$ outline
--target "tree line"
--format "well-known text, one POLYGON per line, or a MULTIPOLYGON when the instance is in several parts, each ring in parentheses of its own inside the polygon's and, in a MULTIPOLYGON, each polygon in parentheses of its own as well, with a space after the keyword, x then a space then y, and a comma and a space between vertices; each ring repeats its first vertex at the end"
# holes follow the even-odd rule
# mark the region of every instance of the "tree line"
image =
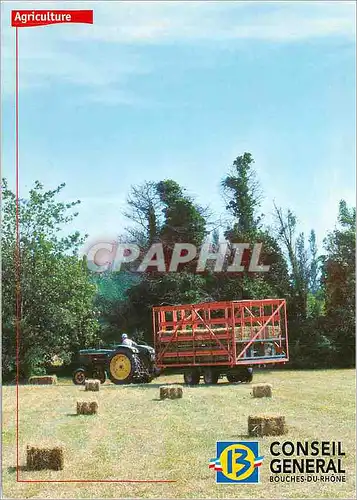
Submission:
POLYGON ((119 272, 92 273, 88 268, 86 259, 78 256, 86 237, 76 232, 63 236, 67 224, 75 219, 80 201, 66 204, 57 200, 64 186, 48 191, 37 181, 26 199, 19 200, 19 248, 16 248, 16 198, 3 179, 2 228, 2 260, 3 376, 5 381, 14 379, 16 371, 16 328, 20 331, 19 353, 20 378, 53 369, 53 359, 59 359, 69 366, 79 348, 104 346, 120 340, 121 333, 125 331, 135 339, 152 343, 152 321, 151 308, 156 305, 194 303, 206 301, 273 298, 286 298, 287 302, 291 367, 303 368, 353 366, 355 361, 355 242, 356 210, 341 199, 335 228, 326 235, 322 250, 317 247, 315 230, 306 235, 300 231, 297 217, 291 210, 273 205, 274 219, 269 225, 261 209, 263 193, 254 168, 254 159, 249 152, 236 158, 221 182, 222 195, 225 202, 225 216, 217 218, 208 207, 201 206, 175 180, 147 181, 130 189, 127 198, 125 214, 129 224, 118 236, 118 242, 138 244, 143 255, 153 243, 163 243, 165 258, 169 261, 176 243, 189 243, 199 247, 209 241, 213 252, 223 240, 228 246, 228 260, 236 243, 262 243, 261 264, 270 266, 268 273, 249 272, 250 249, 245 249, 242 258, 243 271, 239 273, 214 272, 214 261, 198 274, 195 260, 181 265, 176 273, 159 273, 154 267, 138 274, 131 263, 125 264, 119 272))

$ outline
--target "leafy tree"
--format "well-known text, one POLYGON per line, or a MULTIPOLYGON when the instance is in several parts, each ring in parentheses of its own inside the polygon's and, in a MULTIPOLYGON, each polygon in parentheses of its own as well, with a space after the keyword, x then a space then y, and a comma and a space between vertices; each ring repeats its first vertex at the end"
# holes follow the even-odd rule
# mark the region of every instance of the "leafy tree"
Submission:
POLYGON ((355 271, 356 215, 355 207, 349 208, 343 199, 339 204, 338 225, 325 239, 324 244, 327 253, 324 258, 323 281, 326 299, 326 313, 329 325, 330 339, 335 343, 340 364, 353 365, 355 361, 355 290, 356 286, 355 271))
POLYGON ((260 206, 262 197, 259 184, 256 177, 256 173, 253 167, 254 161, 251 153, 244 153, 242 156, 238 156, 234 161, 230 173, 222 180, 222 185, 227 201, 226 209, 234 218, 233 228, 226 231, 226 235, 227 239, 231 240, 238 236, 248 237, 250 235, 255 235, 256 231, 260 228, 263 215, 256 213, 260 206))
POLYGON ((172 180, 167 180, 157 183, 157 189, 158 193, 163 206, 164 221, 160 233, 160 238, 162 242, 171 247, 176 243, 190 243, 199 247, 203 242, 207 234, 205 212, 203 208, 194 203, 190 196, 186 195, 184 189, 176 182, 172 180))
POLYGON ((282 209, 274 205, 277 224, 277 238, 282 244, 285 250, 289 264, 290 272, 291 295, 290 306, 290 313, 292 317, 296 317, 302 319, 306 318, 307 308, 307 301, 309 274, 308 269, 308 257, 306 252, 304 234, 297 234, 297 219, 291 210, 287 210, 285 214, 282 209))
POLYGON ((315 231, 313 229, 310 234, 309 241, 310 264, 308 290, 309 288, 307 299, 307 317, 319 317, 324 315, 325 309, 325 297, 323 288, 320 283, 323 260, 322 256, 319 256, 316 241, 315 231))
POLYGON ((96 308, 99 312, 99 321, 101 328, 101 339, 105 346, 112 342, 116 342, 120 341, 121 329, 126 329, 126 304, 128 291, 134 286, 141 282, 141 278, 139 273, 129 272, 124 269, 119 272, 113 272, 109 271, 92 277, 93 282, 97 285, 97 293, 95 301, 96 308))
POLYGON ((242 261, 245 271, 239 274, 216 277, 226 291, 220 296, 228 298, 263 298, 287 295, 289 284, 286 263, 278 243, 269 229, 263 226, 263 219, 264 215, 259 212, 262 198, 262 193, 255 170, 253 168, 254 161, 251 153, 245 153, 241 156, 238 156, 234 161, 230 172, 222 181, 223 192, 227 201, 226 208, 232 218, 231 224, 224 233, 231 247, 235 243, 249 243, 251 248, 244 251, 242 261), (261 264, 271 267, 267 273, 254 273, 247 271, 252 255, 252 248, 255 243, 262 243, 261 264))
MULTIPOLYGON (((190 243, 198 246, 203 242, 206 235, 206 222, 204 209, 198 206, 179 184, 172 180, 166 180, 155 184, 146 182, 143 186, 132 187, 126 214, 140 228, 141 240, 145 243, 142 247, 142 257, 148 248, 150 243, 157 241, 163 244, 167 271, 175 243, 190 243)), ((206 295, 204 278, 194 274, 195 263, 188 263, 179 267, 179 272, 171 273, 158 272, 154 266, 149 266, 145 273, 138 273, 137 279, 130 288, 126 290, 125 299, 106 301, 103 316, 106 325, 104 333, 106 339, 117 339, 120 331, 127 331, 136 338, 140 338, 152 343, 152 306, 165 302, 170 304, 192 302, 203 299, 206 295)), ((119 272, 113 278, 118 284, 123 278, 123 273, 119 272)))
POLYGON ((310 259, 309 282, 308 286, 311 293, 316 294, 319 288, 320 260, 318 256, 318 252, 316 240, 316 234, 314 230, 311 230, 309 240, 310 259))
POLYGON ((19 355, 20 376, 24 377, 43 371, 52 356, 56 355, 66 361, 70 359, 73 352, 81 346, 89 345, 97 340, 98 324, 93 304, 96 287, 90 283, 89 276, 85 261, 78 259, 78 250, 83 240, 78 232, 63 236, 63 227, 78 215, 71 210, 80 202, 64 203, 57 201, 57 196, 64 187, 64 183, 53 191, 45 191, 38 181, 30 191, 28 198, 19 200, 19 246, 16 245, 16 205, 15 196, 4 179, 2 211, 3 222, 2 241, 2 261, 3 265, 2 284, 3 344, 3 374, 5 379, 13 377, 15 372, 16 340, 16 301, 20 332, 19 355))
POLYGON ((140 185, 131 187, 130 192, 127 198, 127 208, 124 214, 128 219, 134 223, 134 227, 127 228, 127 233, 130 235, 133 242, 143 247, 149 246, 157 240, 161 225, 161 204, 156 183, 147 181, 140 185))
POLYGON ((167 273, 155 276, 155 280, 147 277, 139 284, 131 288, 128 292, 128 301, 123 305, 122 310, 126 318, 122 322, 122 328, 137 335, 139 331, 145 341, 152 343, 152 307, 159 305, 168 305, 194 303, 210 300, 206 290, 206 283, 204 277, 190 272, 183 271, 178 273, 167 273))

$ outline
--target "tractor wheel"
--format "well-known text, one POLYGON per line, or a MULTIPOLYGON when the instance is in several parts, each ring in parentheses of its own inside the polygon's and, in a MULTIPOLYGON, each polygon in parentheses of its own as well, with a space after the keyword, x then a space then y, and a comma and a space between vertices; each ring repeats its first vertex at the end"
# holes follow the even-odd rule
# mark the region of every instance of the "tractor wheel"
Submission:
POLYGON ((144 375, 138 383, 144 383, 144 384, 152 382, 153 378, 151 375, 144 375))
POLYGON ((197 385, 198 385, 200 381, 200 374, 199 370, 195 369, 191 369, 184 372, 184 380, 186 385, 192 385, 190 386, 197 385))
POLYGON ((204 383, 210 385, 217 384, 219 377, 219 372, 216 370, 209 368, 205 370, 204 369, 203 380, 204 378, 204 383))
POLYGON ((128 350, 124 349, 114 353, 109 362, 109 377, 111 381, 115 384, 128 384, 132 382, 132 379, 135 372, 136 363, 133 354, 128 350))
POLYGON ((253 369, 251 368, 245 368, 244 372, 244 377, 243 382, 249 383, 252 382, 253 378, 253 369))
POLYGON ((106 380, 106 375, 105 370, 104 370, 101 368, 95 368, 92 373, 92 378, 95 379, 99 380, 102 385, 106 380))
POLYGON ((75 370, 72 377, 72 380, 75 385, 84 385, 85 383, 86 377, 86 373, 85 369, 81 368, 80 368, 76 370, 75 370))

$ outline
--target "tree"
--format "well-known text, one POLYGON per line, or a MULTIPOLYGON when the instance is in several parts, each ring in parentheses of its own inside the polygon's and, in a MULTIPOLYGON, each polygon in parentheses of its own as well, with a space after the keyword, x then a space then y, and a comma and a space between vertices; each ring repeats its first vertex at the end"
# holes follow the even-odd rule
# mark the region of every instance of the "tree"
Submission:
POLYGON ((325 297, 323 288, 320 283, 323 260, 321 256, 318 255, 318 250, 316 240, 316 235, 314 230, 311 230, 309 241, 309 252, 310 256, 308 292, 307 303, 307 317, 319 317, 324 314, 325 306, 325 297))
POLYGON ((257 215, 257 211, 260 206, 262 196, 259 184, 256 178, 256 173, 253 168, 254 161, 251 153, 244 153, 242 156, 238 156, 234 161, 230 172, 222 181, 223 190, 227 200, 226 210, 233 216, 234 220, 233 228, 226 231, 226 236, 229 240, 233 239, 238 235, 241 237, 247 237, 250 235, 255 235, 256 231, 260 228, 262 218, 262 214, 257 215))
POLYGON ((122 315, 121 320, 121 328, 130 332, 135 336, 139 336, 149 343, 153 343, 152 330, 152 307, 160 305, 168 305, 194 303, 205 301, 210 299, 206 290, 206 282, 204 277, 186 271, 176 273, 168 273, 157 275, 153 279, 147 276, 138 284, 133 286, 127 293, 128 299, 119 309, 122 315))
POLYGON ((201 207, 194 203, 191 197, 185 194, 185 190, 176 182, 172 180, 166 180, 157 183, 157 190, 163 207, 162 211, 164 216, 164 220, 160 232, 160 240, 167 246, 171 247, 176 243, 190 243, 199 247, 203 242, 207 234, 205 210, 201 207))
POLYGON ((5 379, 13 377, 15 372, 16 326, 16 286, 18 293, 18 315, 20 332, 19 357, 20 375, 24 377, 43 371, 52 356, 56 355, 68 362, 74 351, 97 340, 98 323, 93 305, 96 288, 90 281, 85 261, 78 258, 78 250, 84 239, 77 232, 67 235, 63 235, 63 227, 77 216, 71 210, 80 202, 64 203, 56 201, 57 196, 64 187, 64 183, 53 191, 45 191, 38 181, 30 191, 28 199, 19 199, 19 246, 16 245, 16 204, 15 197, 4 179, 2 211, 3 218, 2 249, 3 273, 2 277, 3 331, 3 372, 5 379))
POLYGON ((296 217, 290 209, 285 213, 274 204, 277 225, 276 230, 278 239, 284 246, 288 260, 290 269, 291 292, 290 309, 291 317, 305 319, 307 311, 308 275, 308 260, 305 248, 305 242, 303 233, 297 234, 297 221, 296 217))
POLYGON ((284 213, 282 209, 274 205, 277 225, 276 228, 277 236, 284 247, 289 264, 291 288, 290 307, 290 313, 292 318, 299 318, 303 320, 307 317, 318 317, 323 313, 324 307, 324 299, 322 290, 319 281, 321 274, 321 267, 322 263, 321 258, 318 254, 315 231, 311 230, 307 245, 304 233, 297 233, 297 219, 294 213, 290 209, 284 213))
POLYGON ((343 199, 339 204, 338 225, 325 239, 324 244, 327 253, 324 257, 323 280, 326 299, 326 315, 328 319, 330 338, 335 342, 339 363, 349 366, 355 363, 355 289, 356 285, 355 272, 356 216, 356 207, 349 208, 343 199))
MULTIPOLYGON (((126 212, 130 219, 134 221, 140 229, 142 236, 141 241, 145 242, 142 248, 143 254, 148 248, 149 242, 162 242, 166 263, 167 272, 175 243, 189 243, 198 246, 203 242, 207 233, 206 228, 205 210, 196 204, 192 198, 185 193, 185 189, 173 180, 165 180, 155 184, 149 183, 136 187, 132 187, 129 199, 129 206, 126 212)), ((138 273, 138 279, 126 291, 124 300, 105 301, 105 335, 107 339, 113 339, 118 336, 118 331, 127 331, 135 337, 152 342, 152 306, 164 303, 176 304, 197 301, 207 297, 204 278, 194 274, 195 262, 190 262, 179 267, 178 272, 172 273, 166 273, 158 272, 155 266, 151 266, 143 273, 138 273)), ((119 283, 123 274, 121 270, 113 280, 119 283)))
POLYGON ((318 251, 316 241, 316 234, 314 230, 311 230, 309 239, 310 261, 309 284, 309 289, 312 294, 316 294, 319 288, 320 259, 318 257, 318 251))
POLYGON ((134 222, 134 227, 127 228, 127 232, 132 238, 133 242, 142 246, 146 247, 157 241, 161 223, 161 205, 156 183, 147 181, 140 185, 131 187, 130 192, 127 198, 127 208, 124 214, 128 219, 134 222))
POLYGON ((259 213, 262 197, 262 191, 253 168, 254 161, 251 153, 246 153, 236 158, 229 173, 222 181, 223 192, 227 201, 226 208, 232 219, 224 234, 229 243, 231 250, 228 260, 232 261, 233 243, 248 243, 251 247, 244 251, 242 261, 245 271, 234 275, 219 276, 215 280, 220 282, 220 288, 225 290, 224 294, 220 292, 220 297, 230 299, 264 298, 278 296, 285 296, 288 291, 288 279, 286 263, 278 243, 269 229, 263 226, 263 214, 259 213), (252 248, 255 243, 260 243, 262 247, 260 263, 271 267, 267 273, 252 273, 247 271, 252 255, 252 248))

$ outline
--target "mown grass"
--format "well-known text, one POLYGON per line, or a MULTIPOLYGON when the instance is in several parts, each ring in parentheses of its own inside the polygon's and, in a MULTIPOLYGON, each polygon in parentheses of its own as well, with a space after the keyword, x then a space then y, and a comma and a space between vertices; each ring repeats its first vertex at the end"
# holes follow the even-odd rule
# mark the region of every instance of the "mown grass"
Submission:
POLYGON ((26 445, 48 442, 63 445, 65 449, 65 467, 63 471, 30 472, 21 467, 19 474, 20 480, 118 480, 157 479, 177 481, 165 484, 113 483, 29 483, 16 481, 15 428, 16 390, 13 386, 3 387, 3 497, 8 498, 355 498, 355 370, 300 371, 256 371, 254 382, 268 382, 273 384, 273 399, 253 399, 250 385, 234 385, 223 383, 213 386, 184 387, 184 399, 159 401, 159 384, 183 381, 181 376, 163 376, 147 386, 116 386, 106 383, 98 393, 85 393, 82 387, 73 386, 69 381, 61 381, 58 386, 20 386, 19 391, 19 429, 20 463, 24 467, 26 445), (208 468, 208 461, 215 456, 215 444, 217 440, 240 440, 247 434, 247 415, 264 412, 284 414, 290 430, 285 439, 296 440, 342 441, 346 457, 344 464, 347 471, 347 483, 314 483, 276 484, 269 481, 269 445, 273 438, 260 438, 260 451, 265 457, 261 471, 261 482, 257 485, 215 485, 215 473, 208 468), (75 416, 76 400, 98 399, 100 413, 95 416, 75 416))

